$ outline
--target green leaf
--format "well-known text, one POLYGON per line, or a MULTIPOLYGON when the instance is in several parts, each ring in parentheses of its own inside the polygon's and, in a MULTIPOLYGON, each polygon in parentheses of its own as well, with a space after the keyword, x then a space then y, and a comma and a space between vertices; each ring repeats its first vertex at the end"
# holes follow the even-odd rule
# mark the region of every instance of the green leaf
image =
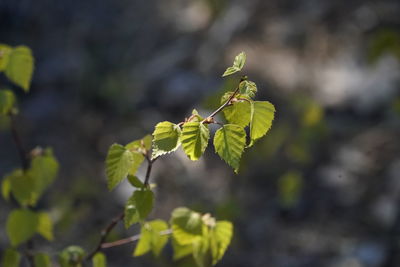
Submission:
POLYGON ((133 153, 124 147, 118 144, 113 144, 110 148, 106 160, 106 172, 108 180, 108 186, 109 190, 114 189, 122 180, 126 178, 131 169, 134 162, 134 158, 133 153))
POLYGON ((155 257, 159 256, 163 248, 164 248, 168 241, 169 236, 162 232, 168 230, 168 225, 165 221, 161 220, 154 220, 150 222, 149 222, 151 234, 151 248, 153 253, 155 257))
POLYGON ((211 256, 209 252, 209 241, 207 237, 203 237, 203 238, 198 239, 193 242, 193 258, 194 258, 197 265, 197 266, 202 267, 208 267, 212 266, 212 261, 211 256))
POLYGON ((136 247, 134 252, 134 256, 140 256, 145 254, 150 251, 152 251, 155 257, 159 256, 162 250, 165 246, 168 240, 168 235, 165 234, 164 231, 168 230, 168 225, 165 221, 161 220, 154 220, 144 224, 141 229, 141 235, 138 243, 136 247))
POLYGON ((134 251, 133 256, 140 256, 145 254, 150 251, 151 251, 151 240, 152 236, 150 231, 148 229, 148 224, 145 224, 141 227, 140 238, 138 242, 134 251))
POLYGON ((227 124, 222 127, 216 131, 214 138, 214 144, 215 150, 222 159, 233 168, 237 174, 240 164, 240 159, 245 147, 246 143, 246 133, 243 128, 237 125, 233 124, 227 124))
POLYGON ((174 253, 173 254, 173 260, 178 260, 183 258, 193 253, 193 245, 191 244, 182 245, 177 242, 175 238, 172 238, 172 245, 174 253))
POLYGON ((249 147, 253 145, 255 141, 265 135, 272 126, 272 122, 274 118, 275 108, 270 102, 266 101, 254 101, 251 105, 251 112, 250 133, 250 137, 251 141, 249 147))
MULTIPOLYGON (((4 267, 19 267, 20 265, 21 258, 21 254, 17 251, 13 249, 6 249, 2 257, 1 266, 4 267)), ((39 265, 38 267, 40 267, 39 265)))
POLYGON ((181 130, 179 126, 173 123, 166 121, 157 124, 153 133, 153 149, 152 158, 155 158, 161 155, 175 151, 179 147, 180 143, 179 139, 181 134, 181 130))
POLYGON ((233 234, 233 226, 231 222, 227 221, 217 221, 216 226, 211 230, 210 234, 211 234, 210 238, 211 240, 210 245, 211 243, 211 250, 213 261, 212 265, 215 265, 223 256, 225 252, 231 241, 233 234))
POLYGON ((37 253, 34 255, 34 259, 35 267, 51 267, 51 263, 50 258, 47 254, 43 253, 37 253))
POLYGON ((28 92, 30 85, 34 67, 34 59, 31 51, 29 47, 23 46, 17 46, 10 52, 8 58, 8 62, 5 69, 5 75, 14 83, 24 89, 25 92, 28 92))
POLYGON ((11 185, 10 181, 8 177, 4 177, 6 178, 3 178, 2 184, 2 188, 1 189, 3 198, 7 201, 9 201, 11 190, 11 185))
POLYGON ((15 102, 15 97, 14 93, 10 90, 0 90, 0 115, 6 115, 12 112, 15 102))
POLYGON ((130 184, 135 187, 138 188, 143 188, 144 186, 143 182, 136 176, 132 175, 129 174, 127 178, 130 184))
POLYGON ((94 267, 107 267, 106 257, 104 253, 100 252, 97 252, 94 256, 92 260, 93 266, 94 267))
POLYGON ((142 152, 142 149, 150 150, 152 145, 152 141, 153 137, 151 135, 147 135, 142 138, 131 142, 124 147, 132 151, 142 152))
POLYGON ((241 82, 240 82, 239 86, 239 90, 240 94, 248 97, 252 99, 253 97, 254 99, 256 92, 257 94, 257 87, 255 83, 251 81, 245 80, 241 82))
POLYGON ((183 125, 183 128, 181 138, 182 146, 184 151, 189 158, 194 161, 199 159, 204 152, 208 144, 208 141, 210 136, 208 126, 198 122, 188 122, 183 125))
POLYGON ((228 67, 222 76, 223 77, 233 74, 241 70, 243 67, 245 63, 246 59, 246 54, 243 52, 242 52, 236 56, 234 60, 233 65, 232 67, 228 67))
POLYGON ((130 176, 131 175, 135 175, 137 172, 139 168, 143 162, 145 158, 141 152, 132 152, 133 159, 133 163, 129 171, 130 176))
POLYGON ((38 212, 38 225, 37 232, 45 238, 50 241, 51 241, 54 239, 53 232, 53 223, 49 214, 44 212, 40 212, 39 214, 38 212))
MULTIPOLYGON (((251 115, 251 109, 250 105, 251 99, 248 98, 248 96, 239 94, 235 96, 235 98, 236 102, 233 102, 233 104, 225 107, 223 110, 224 115, 227 121, 232 124, 236 124, 240 126, 245 127, 250 123, 251 115), (236 100, 239 98, 248 99, 246 100, 236 100)), ((222 96, 221 100, 221 104, 223 104, 230 98, 233 93, 234 92, 227 92, 222 96)))
POLYGON ((37 214, 32 211, 24 209, 18 209, 14 210, 10 213, 6 223, 6 230, 12 246, 16 246, 28 240, 35 234, 38 227, 39 222, 37 214))
POLYGON ((132 225, 132 224, 136 223, 145 219, 151 211, 153 207, 154 201, 154 195, 152 191, 148 189, 144 189, 142 190, 136 190, 126 203, 125 208, 125 218, 124 220, 126 229, 132 225))
POLYGON ((202 225, 203 227, 203 222, 200 214, 189 209, 184 207, 180 207, 175 209, 172 213, 171 220, 171 224, 173 232, 173 236, 177 242, 181 245, 185 245, 193 243, 196 239, 200 238, 203 232, 202 225))
POLYGON ((17 169, 10 174, 5 177, 10 181, 11 191, 16 200, 23 206, 30 205, 35 205, 37 198, 34 193, 35 186, 35 182, 32 177, 24 173, 21 169, 17 169))
POLYGON ((59 262, 61 267, 82 267, 81 263, 85 254, 84 250, 81 247, 77 246, 70 246, 66 248, 59 254, 59 262))
POLYGON ((5 44, 0 44, 0 72, 5 70, 9 60, 9 54, 11 53, 12 49, 13 48, 5 44))
POLYGON ((51 149, 45 149, 42 155, 36 156, 32 159, 30 169, 26 172, 29 177, 33 179, 34 183, 33 193, 34 195, 34 201, 36 202, 37 200, 43 193, 48 187, 49 185, 53 183, 58 173, 59 167, 59 163, 54 157, 51 149))

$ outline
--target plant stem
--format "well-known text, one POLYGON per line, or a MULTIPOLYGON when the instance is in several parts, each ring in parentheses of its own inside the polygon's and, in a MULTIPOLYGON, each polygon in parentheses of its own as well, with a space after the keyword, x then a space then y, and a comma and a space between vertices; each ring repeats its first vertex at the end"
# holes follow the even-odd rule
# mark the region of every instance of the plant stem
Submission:
MULTIPOLYGON (((107 243, 103 243, 101 247, 104 249, 122 245, 129 243, 134 242, 140 239, 141 235, 142 234, 138 234, 130 237, 119 240, 112 242, 107 243)), ((172 233, 172 229, 169 229, 159 232, 160 235, 168 235, 172 233)))
POLYGON ((101 232, 101 237, 96 247, 91 253, 86 256, 85 260, 90 260, 95 254, 101 250, 102 246, 109 234, 119 221, 123 220, 123 219, 125 215, 123 211, 122 213, 113 219, 101 232))

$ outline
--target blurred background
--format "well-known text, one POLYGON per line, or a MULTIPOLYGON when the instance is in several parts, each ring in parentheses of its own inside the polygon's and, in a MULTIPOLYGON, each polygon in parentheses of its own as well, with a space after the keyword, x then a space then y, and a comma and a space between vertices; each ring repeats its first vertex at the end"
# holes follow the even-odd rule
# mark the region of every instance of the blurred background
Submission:
MULTIPOLYGON (((220 97, 237 84, 238 77, 222 79, 221 75, 240 51, 248 53, 244 73, 259 86, 258 99, 271 101, 278 109, 273 126, 268 135, 244 153, 240 172, 237 176, 214 152, 211 143, 202 160, 192 163, 180 150, 157 161, 151 178, 156 184, 156 206, 150 217, 168 219, 172 208, 186 206, 235 222, 233 243, 218 266, 241 267, 377 267, 400 266, 400 2, 396 0, 365 1, 271 0, 230 1, 226 0, 120 0, 108 1, 0 0, 0 42, 12 45, 27 44, 33 51, 36 61, 31 93, 25 94, 18 90, 20 113, 16 121, 26 147, 52 146, 61 166, 59 177, 40 203, 40 208, 49 210, 56 223, 56 242, 50 243, 35 237, 36 248, 56 257, 57 252, 70 245, 82 245, 88 252, 95 246, 101 229, 121 211, 133 188, 123 183, 113 192, 107 191, 104 161, 109 146, 115 142, 125 144, 152 132, 155 123, 165 120, 179 122, 196 108, 204 117, 218 106, 220 97)), ((138 258, 131 257, 134 243, 106 250, 109 266, 179 266, 171 260, 171 247, 157 260, 150 255, 138 258)), ((19 166, 19 158, 5 123, 0 123, 0 176, 19 166)), ((0 251, 9 246, 3 225, 11 205, 0 200, 0 251)), ((111 234, 110 241, 138 233, 137 226, 125 231, 121 224, 111 234)), ((140 169, 139 176, 143 177, 145 170, 140 169)), ((0 76, 3 85, 8 82, 0 76)))

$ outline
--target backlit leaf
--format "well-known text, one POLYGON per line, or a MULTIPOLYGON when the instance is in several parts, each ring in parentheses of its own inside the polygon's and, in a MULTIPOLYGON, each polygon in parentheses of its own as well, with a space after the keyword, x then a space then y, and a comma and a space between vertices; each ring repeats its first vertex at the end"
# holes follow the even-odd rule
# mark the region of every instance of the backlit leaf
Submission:
POLYGON ((249 146, 253 146, 254 142, 266 134, 271 127, 272 126, 272 122, 274 118, 275 108, 270 102, 266 101, 254 101, 251 105, 251 114, 250 131, 250 135, 251 141, 249 146))
POLYGON ((198 122, 188 122, 183 125, 181 140, 183 149, 187 156, 192 160, 198 160, 204 152, 207 146, 210 135, 209 133, 208 126, 198 122))
POLYGON ((166 121, 157 124, 153 133, 153 152, 152 157, 155 158, 161 155, 175 151, 179 147, 180 143, 179 138, 180 138, 181 130, 179 126, 173 123, 166 121))
POLYGON ((34 190, 35 188, 35 182, 33 178, 25 173, 21 169, 17 169, 7 176, 7 178, 10 182, 11 187, 11 191, 16 200, 23 206, 29 205, 33 205, 36 203, 37 197, 34 190))
POLYGON ((24 209, 18 209, 12 211, 9 215, 6 224, 6 230, 12 246, 16 246, 30 239, 36 232, 38 227, 39 221, 38 217, 36 213, 32 211, 24 209))
POLYGON ((151 251, 151 241, 152 237, 151 233, 148 228, 149 228, 148 224, 144 224, 141 229, 140 236, 140 238, 137 244, 133 254, 135 257, 143 255, 150 251, 151 251))
POLYGON ((37 214, 38 216, 38 225, 37 232, 45 238, 50 241, 53 240, 54 236, 53 235, 53 223, 51 218, 48 213, 42 212, 41 212, 37 214))
POLYGON ((94 267, 107 267, 106 256, 101 252, 97 252, 94 256, 92 260, 93 266, 94 267))
POLYGON ((168 225, 165 221, 161 220, 154 220, 150 222, 149 222, 151 234, 152 235, 151 240, 151 245, 154 256, 159 256, 163 248, 164 248, 168 241, 169 236, 165 234, 162 233, 167 230, 168 230, 168 225))
POLYGON ((24 89, 25 93, 29 91, 31 81, 34 67, 34 59, 31 51, 29 47, 23 46, 17 46, 9 53, 8 62, 5 68, 5 75, 14 83, 24 89))
POLYGON ((154 199, 154 195, 152 191, 148 189, 143 189, 141 190, 136 190, 126 203, 125 208, 125 218, 124 220, 125 224, 126 229, 133 224, 145 219, 151 211, 153 207, 154 199))
POLYGON ((6 115, 10 113, 13 109, 15 102, 15 97, 14 93, 10 90, 0 90, 0 115, 6 115))
POLYGON ((3 198, 7 201, 9 201, 11 190, 11 185, 10 181, 6 176, 2 181, 2 185, 0 186, 2 186, 1 190, 3 198))
POLYGON ((173 234, 173 236, 177 242, 181 245, 191 244, 195 239, 200 238, 203 232, 202 231, 203 223, 200 214, 187 208, 181 207, 177 208, 172 212, 171 223, 173 234))
POLYGON ((223 75, 221 76, 224 77, 233 74, 241 70, 243 67, 245 63, 246 59, 246 54, 243 52, 242 52, 236 56, 233 63, 233 66, 227 68, 223 75))
POLYGON ((182 245, 178 243, 175 239, 176 238, 172 238, 172 245, 174 253, 173 254, 173 260, 178 260, 192 254, 193 250, 193 245, 191 244, 182 245))
POLYGON ((134 159, 132 152, 128 150, 124 147, 118 144, 113 144, 110 148, 106 160, 106 172, 108 180, 108 186, 109 190, 114 189, 122 180, 126 178, 133 165, 134 159))
POLYGON ((239 91, 241 95, 244 95, 250 98, 254 98, 256 93, 257 93, 257 87, 255 83, 251 81, 245 80, 243 81, 241 81, 239 85, 239 91))
POLYGON ((215 265, 223 256, 225 252, 231 241, 233 234, 233 226, 231 222, 227 221, 217 221, 216 225, 210 232, 211 245, 211 249, 213 260, 213 265, 215 265))
POLYGON ((240 164, 240 159, 246 144, 246 133, 242 127, 234 124, 227 124, 222 127, 216 131, 214 138, 214 144, 215 150, 221 158, 233 168, 237 174, 240 164))
POLYGON ((4 44, 0 44, 0 72, 5 70, 6 67, 8 63, 9 59, 9 54, 11 53, 12 49, 13 48, 9 46, 4 44))
POLYGON ((145 186, 144 185, 142 181, 136 176, 130 175, 129 174, 127 178, 129 182, 132 186, 133 186, 137 188, 141 188, 145 186))

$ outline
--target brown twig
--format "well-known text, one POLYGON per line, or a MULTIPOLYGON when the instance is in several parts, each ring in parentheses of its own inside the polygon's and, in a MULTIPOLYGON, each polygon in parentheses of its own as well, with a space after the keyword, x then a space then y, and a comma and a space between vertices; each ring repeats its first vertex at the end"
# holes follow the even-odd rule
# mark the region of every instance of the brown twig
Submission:
POLYGON ((123 219, 125 215, 123 211, 122 213, 113 219, 101 232, 101 237, 96 247, 91 253, 86 256, 85 260, 90 260, 95 254, 101 250, 103 244, 111 231, 112 231, 119 221, 123 220, 123 219))
MULTIPOLYGON (((103 243, 101 247, 104 249, 122 245, 137 241, 138 240, 140 239, 141 235, 142 234, 138 234, 130 237, 115 241, 107 243, 103 243)), ((168 235, 172 233, 172 229, 169 229, 159 232, 160 235, 168 235)))

